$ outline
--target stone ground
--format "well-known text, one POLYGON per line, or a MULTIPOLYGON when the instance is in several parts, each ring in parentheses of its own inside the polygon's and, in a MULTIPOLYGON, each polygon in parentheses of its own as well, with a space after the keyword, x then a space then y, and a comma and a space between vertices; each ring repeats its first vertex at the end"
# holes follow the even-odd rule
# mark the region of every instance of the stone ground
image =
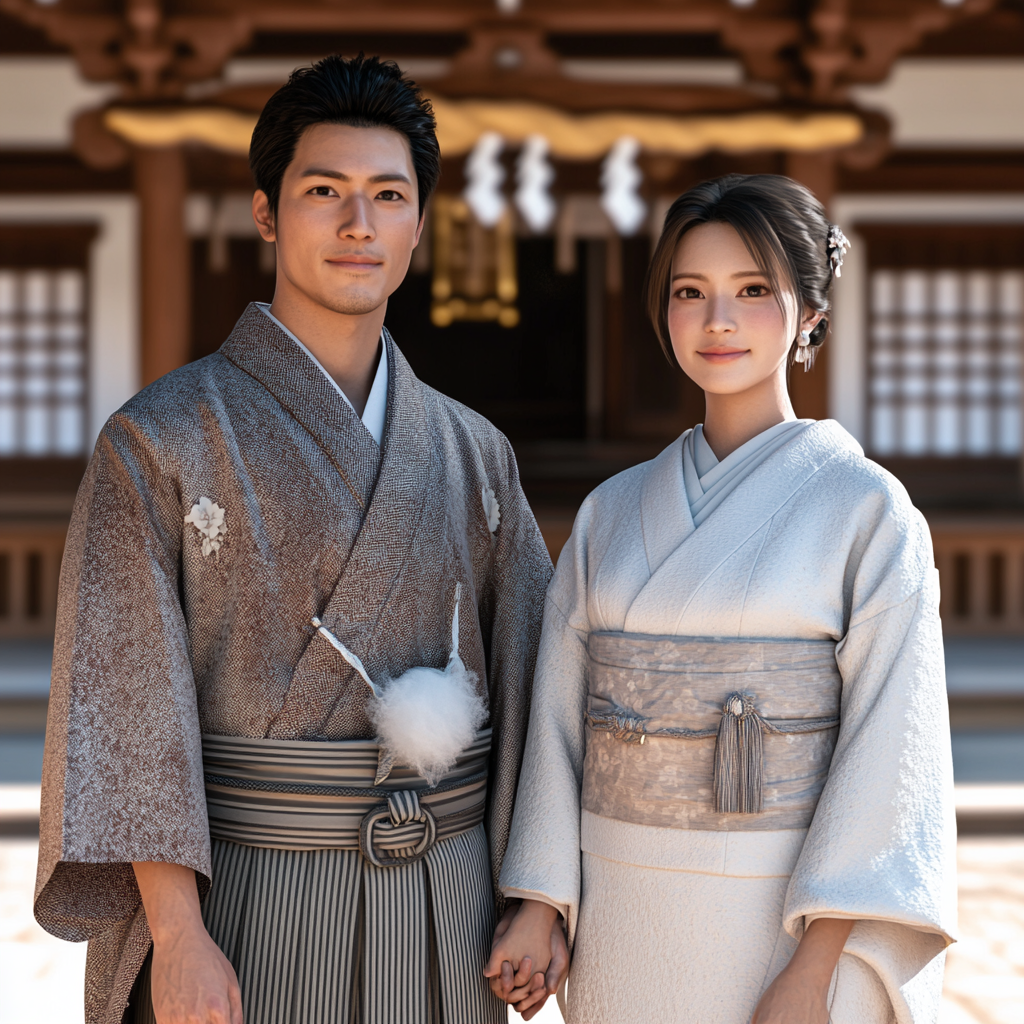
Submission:
MULTIPOLYGON (((966 837, 959 842, 961 940, 948 954, 945 998, 938 1024, 1020 1024, 1024 1019, 1024 837, 966 837)), ((31 904, 37 845, 34 839, 0 839, 0 1023, 5 1024, 81 1024, 85 945, 66 944, 47 935, 32 919, 31 904)), ((539 1024, 561 1024, 561 1017, 552 999, 535 1021, 539 1024)))

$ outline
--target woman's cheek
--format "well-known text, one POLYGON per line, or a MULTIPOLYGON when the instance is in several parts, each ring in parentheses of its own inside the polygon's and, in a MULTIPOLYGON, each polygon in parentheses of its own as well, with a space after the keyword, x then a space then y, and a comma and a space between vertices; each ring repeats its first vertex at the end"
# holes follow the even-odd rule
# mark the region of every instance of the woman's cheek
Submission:
POLYGON ((790 340, 787 336, 786 324, 780 310, 773 304, 772 308, 748 309, 741 321, 741 330, 747 337, 750 343, 758 347, 771 349, 782 348, 788 349, 790 340))

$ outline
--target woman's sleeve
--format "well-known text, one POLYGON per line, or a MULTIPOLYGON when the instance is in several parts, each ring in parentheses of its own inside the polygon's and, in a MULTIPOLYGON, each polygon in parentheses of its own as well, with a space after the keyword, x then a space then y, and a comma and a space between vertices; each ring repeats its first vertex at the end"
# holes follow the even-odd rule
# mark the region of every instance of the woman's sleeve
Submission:
POLYGON ((843 683, 840 731, 828 779, 789 886, 784 915, 786 931, 799 939, 807 922, 821 916, 856 920, 845 951, 869 963, 884 983, 900 1024, 933 1020, 941 990, 942 952, 953 940, 956 926, 955 821, 951 754, 938 589, 927 526, 916 513, 898 543, 886 543, 883 535, 868 543, 854 581, 850 625, 836 652, 843 683))
POLYGON ((586 589, 583 532, 578 518, 573 534, 562 553, 546 599, 542 634, 533 691, 525 755, 518 788, 510 840, 499 882, 503 893, 509 896, 538 898, 556 907, 565 915, 571 942, 575 929, 580 899, 580 798, 585 748, 584 724, 587 690, 586 624, 585 619, 586 589))

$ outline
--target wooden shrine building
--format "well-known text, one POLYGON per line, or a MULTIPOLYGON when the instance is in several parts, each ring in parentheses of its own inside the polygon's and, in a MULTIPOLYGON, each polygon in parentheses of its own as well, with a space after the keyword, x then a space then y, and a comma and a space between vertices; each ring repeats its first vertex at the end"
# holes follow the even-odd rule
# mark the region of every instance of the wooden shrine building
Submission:
POLYGON ((71 501, 96 434, 106 417, 140 386, 219 347, 247 302, 273 295, 274 254, 251 225, 247 142, 261 106, 292 69, 328 53, 376 53, 396 59, 428 92, 437 111, 444 172, 409 277, 390 302, 386 323, 421 378, 493 419, 516 447, 525 486, 553 553, 564 543, 580 500, 603 478, 653 454, 704 414, 701 391, 665 365, 641 306, 641 285, 667 203, 699 180, 732 171, 787 173, 811 187, 854 241, 837 295, 832 336, 812 372, 791 378, 798 415, 839 418, 872 455, 899 475, 931 520, 943 582, 945 627, 952 633, 1024 635, 1024 503, 1021 393, 1024 262, 1024 0, 389 0, 371 4, 320 0, 0 0, 0 181, 0 636, 45 635, 52 627, 57 568, 71 501), (493 216, 466 190, 482 165, 496 182, 493 216))

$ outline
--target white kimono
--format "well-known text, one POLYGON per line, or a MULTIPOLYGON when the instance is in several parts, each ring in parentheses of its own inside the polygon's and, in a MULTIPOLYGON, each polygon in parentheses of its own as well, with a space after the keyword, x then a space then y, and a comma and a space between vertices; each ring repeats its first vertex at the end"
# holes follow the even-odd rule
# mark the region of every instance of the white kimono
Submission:
POLYGON ((834 421, 798 422, 773 427, 718 464, 698 433, 688 431, 654 460, 611 478, 584 501, 548 592, 526 752, 501 885, 505 894, 540 898, 563 909, 574 948, 568 990, 569 1024, 619 1024, 638 1019, 693 1024, 746 1024, 764 990, 790 959, 806 924, 820 916, 856 921, 833 980, 829 1004, 832 1024, 922 1024, 936 1020, 946 948, 955 931, 955 819, 937 582, 927 525, 897 480, 866 458, 857 443, 834 421), (763 734, 763 811, 719 813, 718 760, 729 704, 753 685, 763 734))

